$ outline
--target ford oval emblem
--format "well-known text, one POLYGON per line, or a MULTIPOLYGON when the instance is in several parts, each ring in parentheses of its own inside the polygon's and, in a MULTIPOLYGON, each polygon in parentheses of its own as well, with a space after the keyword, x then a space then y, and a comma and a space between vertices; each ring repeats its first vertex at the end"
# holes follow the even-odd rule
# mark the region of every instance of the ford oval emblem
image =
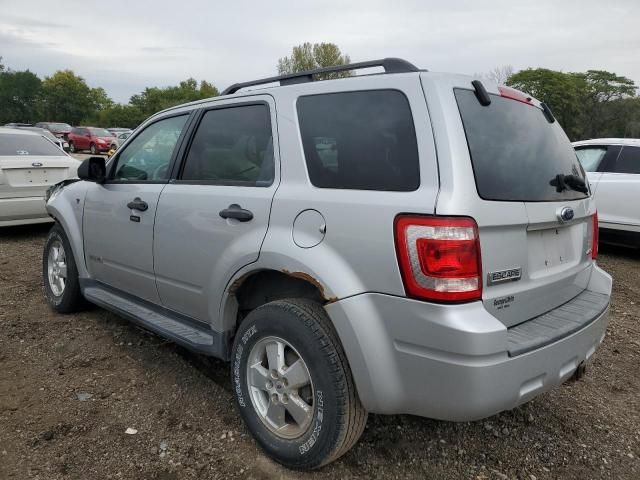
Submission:
POLYGON ((570 207, 564 207, 559 211, 558 216, 558 218, 561 223, 567 222, 572 220, 574 217, 574 210, 570 207))
POLYGON ((32 166, 35 167, 42 167, 43 165, 44 164, 39 162, 36 162, 32 163, 32 166))

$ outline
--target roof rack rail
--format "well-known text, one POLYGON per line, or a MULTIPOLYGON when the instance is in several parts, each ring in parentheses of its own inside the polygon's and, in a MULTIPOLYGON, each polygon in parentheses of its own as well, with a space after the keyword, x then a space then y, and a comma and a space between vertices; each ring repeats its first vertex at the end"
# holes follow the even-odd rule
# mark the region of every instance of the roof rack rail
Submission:
POLYGON ((320 74, 346 71, 376 67, 383 67, 386 73, 402 73, 424 71, 407 61, 399 58, 385 58, 382 59, 328 67, 260 79, 247 82, 236 83, 226 88, 222 93, 222 95, 232 94, 245 87, 260 85, 276 82, 280 82, 280 85, 286 85, 310 82, 314 81, 314 76, 320 74))

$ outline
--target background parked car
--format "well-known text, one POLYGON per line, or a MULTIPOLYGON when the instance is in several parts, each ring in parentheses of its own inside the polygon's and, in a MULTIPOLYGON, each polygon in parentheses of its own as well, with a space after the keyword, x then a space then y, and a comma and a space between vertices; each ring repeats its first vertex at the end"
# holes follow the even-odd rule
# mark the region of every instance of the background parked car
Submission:
POLYGON ((69 133, 71 132, 72 128, 69 124, 65 123, 57 122, 39 122, 34 125, 37 127, 47 129, 57 137, 62 137, 66 139, 69 133))
POLYGON ((46 213, 44 197, 46 190, 51 186, 65 179, 76 177, 80 162, 61 151, 57 146, 40 134, 20 129, 0 127, 0 226, 49 222, 53 219, 46 213))
POLYGON ((577 142, 573 143, 578 157, 587 174, 597 205, 600 229, 603 240, 615 243, 621 243, 640 247, 640 139, 628 139, 604 138, 577 142))
POLYGON ((103 128, 89 127, 74 127, 68 137, 69 143, 69 148, 71 152, 75 152, 85 150, 89 150, 92 154, 96 154, 100 152, 106 152, 110 150, 115 140, 115 136, 110 132, 103 128))
POLYGON ((30 126, 22 126, 22 124, 14 124, 8 127, 10 128, 14 128, 23 130, 32 131, 41 135, 57 145, 58 147, 64 151, 69 151, 69 145, 67 141, 63 138, 59 138, 54 135, 48 130, 42 128, 30 126))
POLYGON ((117 133, 115 139, 115 140, 112 144, 112 148, 115 150, 121 146, 126 140, 126 139, 130 137, 133 132, 133 131, 129 130, 129 131, 117 133))
POLYGON ((126 128, 115 127, 111 128, 107 128, 107 130, 116 135, 116 136, 121 133, 128 132, 132 132, 132 129, 126 128))

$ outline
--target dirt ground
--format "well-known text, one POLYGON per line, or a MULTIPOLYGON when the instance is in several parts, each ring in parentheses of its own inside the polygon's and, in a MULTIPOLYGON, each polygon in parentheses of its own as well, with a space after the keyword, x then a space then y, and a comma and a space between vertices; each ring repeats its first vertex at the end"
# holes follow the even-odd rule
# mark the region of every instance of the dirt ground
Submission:
POLYGON ((130 325, 124 320, 99 308, 68 316, 53 313, 45 304, 41 284, 41 252, 48 226, 34 226, 0 230, 0 479, 118 479, 337 478, 538 479, 555 478, 586 479, 591 478, 640 479, 640 252, 604 246, 598 263, 614 276, 614 293, 610 326, 604 342, 583 379, 554 390, 517 409, 477 422, 456 424, 406 416, 370 416, 367 429, 356 447, 334 464, 310 474, 285 470, 264 456, 241 423, 233 404, 227 364, 190 354, 179 347, 130 325), (124 433, 129 427, 138 431, 133 436, 124 433))

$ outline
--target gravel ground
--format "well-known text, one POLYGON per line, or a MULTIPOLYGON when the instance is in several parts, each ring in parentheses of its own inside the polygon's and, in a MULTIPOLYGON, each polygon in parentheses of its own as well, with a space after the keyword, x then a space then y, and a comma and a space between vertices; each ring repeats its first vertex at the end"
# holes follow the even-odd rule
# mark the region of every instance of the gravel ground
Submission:
POLYGON ((370 416, 367 429, 356 447, 334 464, 311 474, 289 471, 272 462, 261 453, 241 423, 233 404, 227 364, 188 353, 175 345, 143 331, 98 308, 66 317, 52 312, 44 302, 41 284, 41 252, 48 225, 0 230, 0 479, 78 479, 341 478, 379 478, 500 479, 593 478, 640 479, 640 381, 637 374, 640 361, 640 251, 603 247, 599 263, 614 276, 614 292, 610 327, 604 342, 583 379, 554 390, 517 409, 478 422, 454 424, 407 416, 370 416), (125 434, 128 427, 138 431, 134 435, 125 434))

